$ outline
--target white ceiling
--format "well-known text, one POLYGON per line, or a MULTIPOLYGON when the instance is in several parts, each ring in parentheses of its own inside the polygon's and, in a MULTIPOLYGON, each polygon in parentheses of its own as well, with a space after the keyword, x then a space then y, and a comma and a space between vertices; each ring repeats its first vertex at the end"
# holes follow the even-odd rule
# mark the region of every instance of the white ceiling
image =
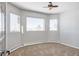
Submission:
POLYGON ((75 9, 76 7, 76 5, 77 7, 79 3, 77 2, 53 2, 54 5, 58 5, 60 7, 54 8, 51 10, 50 10, 47 8, 42 8, 48 5, 48 2, 13 2, 11 3, 18 7, 22 9, 35 11, 49 14, 61 13, 66 11, 75 9))

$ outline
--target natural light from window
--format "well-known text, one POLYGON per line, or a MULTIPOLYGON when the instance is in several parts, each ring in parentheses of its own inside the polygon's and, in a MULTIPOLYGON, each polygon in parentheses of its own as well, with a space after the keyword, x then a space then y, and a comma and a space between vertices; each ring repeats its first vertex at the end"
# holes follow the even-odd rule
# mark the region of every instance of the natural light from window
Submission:
POLYGON ((20 16, 12 13, 10 13, 10 32, 20 32, 20 16))
POLYGON ((4 31, 4 14, 2 13, 0 13, 0 32, 4 31))
POLYGON ((52 31, 57 31, 58 29, 58 25, 57 27, 58 24, 57 19, 50 19, 49 24, 49 30, 52 31))
POLYGON ((25 30, 30 31, 45 31, 45 25, 44 21, 45 23, 44 19, 40 18, 28 17, 26 19, 26 27, 27 29, 25 30))

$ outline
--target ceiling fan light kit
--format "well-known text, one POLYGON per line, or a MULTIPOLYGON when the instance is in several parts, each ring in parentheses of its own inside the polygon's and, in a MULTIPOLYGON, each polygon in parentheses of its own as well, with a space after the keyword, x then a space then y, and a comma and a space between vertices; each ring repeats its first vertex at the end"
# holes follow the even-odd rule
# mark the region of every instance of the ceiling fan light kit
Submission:
POLYGON ((57 5, 53 5, 52 2, 49 2, 48 6, 46 7, 50 10, 52 10, 52 8, 55 8, 59 6, 57 5))

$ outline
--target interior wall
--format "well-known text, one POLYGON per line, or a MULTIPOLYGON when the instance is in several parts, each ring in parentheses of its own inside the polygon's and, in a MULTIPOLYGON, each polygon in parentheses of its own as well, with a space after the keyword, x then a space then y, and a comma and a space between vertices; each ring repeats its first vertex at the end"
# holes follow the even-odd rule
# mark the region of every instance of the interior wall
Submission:
MULTIPOLYGON (((2 32, 0 32, 0 52, 2 49, 2 32)), ((0 14, 1 12, 1 2, 0 4, 0 14)), ((1 16, 0 15, 0 17, 1 17, 1 16)))
POLYGON ((5 29, 6 31, 5 26, 5 22, 6 18, 5 20, 5 14, 6 10, 5 9, 6 3, 4 2, 0 2, 0 20, 1 20, 0 24, 1 22, 0 27, 1 25, 0 32, 0 52, 3 51, 5 52, 5 49, 6 45, 5 47, 6 41, 5 43, 6 39, 5 38, 6 36, 5 31, 6 33, 5 29))
POLYGON ((7 41, 6 39, 7 43, 6 46, 7 44, 7 49, 11 50, 9 49, 14 49, 18 47, 23 44, 24 45, 33 44, 41 42, 54 42, 52 41, 56 42, 61 41, 59 42, 70 46, 77 47, 79 48, 79 35, 78 37, 79 33, 79 22, 78 24, 79 20, 79 15, 78 17, 79 13, 79 6, 78 4, 73 6, 67 9, 70 9, 66 12, 62 13, 59 15, 47 15, 35 12, 29 11, 25 11, 18 8, 10 4, 7 4, 7 41), (26 30, 26 17, 27 17, 30 16, 35 17, 44 18, 46 23, 45 25, 45 29, 47 30, 43 31, 41 31, 37 32, 39 31, 35 32, 32 31, 28 32, 26 30), (9 24, 10 26, 10 18, 9 14, 10 12, 20 15, 21 17, 20 22, 21 20, 21 26, 25 27, 24 28, 24 32, 23 34, 19 33, 10 33, 10 32, 9 28, 10 30, 9 24), (59 30, 57 32, 49 31, 49 19, 53 18, 51 19, 57 18, 58 20, 58 28, 59 30))
POLYGON ((59 14, 52 15, 48 15, 34 12, 29 11, 31 12, 27 11, 22 11, 22 16, 23 20, 22 18, 22 24, 24 27, 24 34, 22 35, 23 39, 23 41, 24 45, 35 44, 39 43, 52 42, 57 42, 59 37, 59 14), (45 19, 45 31, 28 31, 27 33, 26 28, 26 17, 28 17, 28 16, 41 18, 45 19), (49 31, 49 20, 51 19, 57 19, 58 21, 58 31, 49 31))
POLYGON ((11 50, 19 47, 22 45, 21 40, 21 33, 19 32, 10 32, 10 13, 13 13, 20 16, 21 14, 21 10, 12 5, 8 3, 6 5, 6 18, 7 16, 6 21, 7 19, 6 24, 7 22, 6 26, 7 30, 6 28, 7 33, 6 42, 6 48, 7 50, 11 50))
POLYGON ((70 9, 72 9, 68 11, 61 14, 60 17, 60 43, 66 44, 66 45, 74 47, 79 48, 79 4, 76 5, 72 7, 74 7, 73 10, 71 6, 70 9))
MULTIPOLYGON (((23 41, 24 45, 33 44, 39 43, 42 42, 47 42, 48 39, 46 38, 48 38, 47 33, 47 31, 26 31, 26 17, 33 17, 42 18, 46 21, 45 22, 49 19, 47 19, 47 15, 39 13, 28 11, 22 11, 22 16, 23 20, 22 18, 22 24, 24 27, 24 34, 22 35, 23 39, 23 41)), ((47 27, 46 24, 45 27, 47 27)))
MULTIPOLYGON (((49 29, 49 19, 51 18, 55 18, 53 17, 58 18, 58 15, 50 15, 52 16, 44 14, 36 12, 30 11, 25 11, 14 6, 14 5, 7 3, 7 41, 6 39, 7 43, 6 46, 7 44, 7 48, 8 50, 15 49, 23 45, 27 45, 32 44, 42 43, 54 41, 56 42, 58 39, 58 32, 50 32, 49 29), (42 18, 46 19, 45 20, 45 31, 31 31, 27 32, 26 29, 26 17, 28 17, 28 16, 42 18), (20 15, 20 19, 21 17, 20 22, 21 26, 23 26, 23 29, 24 33, 19 32, 21 33, 16 32, 14 33, 15 32, 10 32, 10 13, 14 13, 15 14, 20 15)), ((20 30, 22 30, 21 27, 20 30)))

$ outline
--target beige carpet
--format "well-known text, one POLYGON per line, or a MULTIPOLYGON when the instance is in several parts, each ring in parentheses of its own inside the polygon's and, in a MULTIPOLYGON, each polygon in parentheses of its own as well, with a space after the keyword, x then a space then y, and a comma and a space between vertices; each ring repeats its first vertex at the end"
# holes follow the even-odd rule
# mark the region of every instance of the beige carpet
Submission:
POLYGON ((42 44, 38 44, 27 46, 25 46, 16 50, 12 52, 11 52, 10 56, 79 56, 79 49, 74 48, 70 47, 57 43, 40 43, 42 44))

